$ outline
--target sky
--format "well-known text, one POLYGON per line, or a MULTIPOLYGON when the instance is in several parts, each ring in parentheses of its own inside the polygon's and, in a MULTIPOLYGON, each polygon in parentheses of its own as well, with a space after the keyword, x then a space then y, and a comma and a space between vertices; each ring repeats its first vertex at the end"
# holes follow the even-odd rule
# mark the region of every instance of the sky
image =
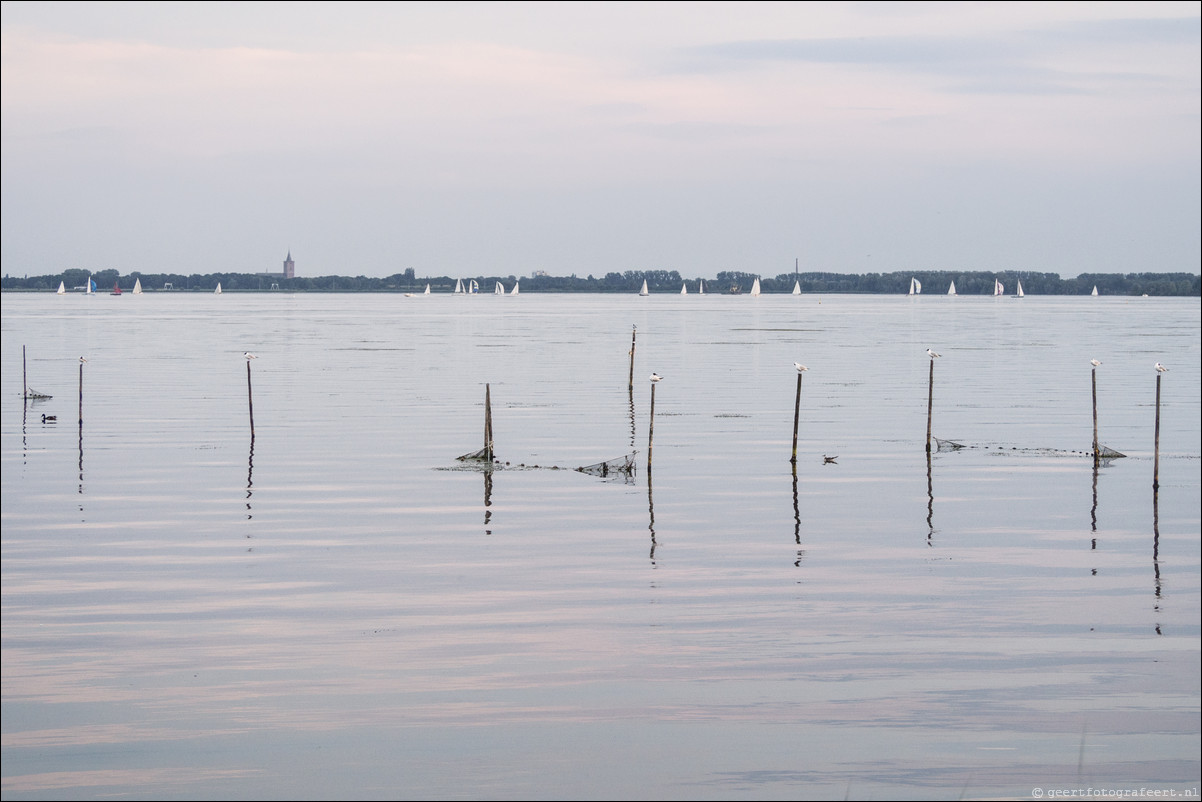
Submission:
POLYGON ((69 269, 194 273, 278 271, 290 251, 299 275, 527 276, 538 269, 559 276, 669 269, 691 279, 733 270, 770 276, 791 272, 1032 271, 1059 273, 1200 272, 1202 2, 453 3, 5 2, 2 13, 0 160, 0 261, 5 275, 45 275, 69 269))

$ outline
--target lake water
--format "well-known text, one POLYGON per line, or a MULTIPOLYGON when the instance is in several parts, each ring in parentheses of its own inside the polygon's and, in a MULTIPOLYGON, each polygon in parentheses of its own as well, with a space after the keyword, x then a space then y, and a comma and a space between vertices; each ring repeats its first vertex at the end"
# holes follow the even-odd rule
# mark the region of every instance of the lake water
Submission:
POLYGON ((1164 789, 1197 797, 1200 768, 1200 304, 1197 298, 778 296, 442 296, 273 294, 11 295, 2 296, 3 637, 2 788, 6 799, 618 799, 1031 798, 1033 789, 1164 789), (487 387, 498 466, 489 472, 455 459, 482 447, 487 387), (1094 465, 1090 358, 1103 360, 1096 373, 1099 440, 1128 456, 1094 465), (634 472, 599 477, 571 469, 634 454, 634 472), (791 462, 797 361, 804 362, 795 471, 791 462), (1171 369, 1160 377, 1159 490, 1154 494, 1157 361, 1171 369), (931 455, 926 452, 930 347, 935 349, 931 455), (29 386, 54 397, 23 404, 22 347, 29 386), (650 450, 651 372, 659 372, 650 450))

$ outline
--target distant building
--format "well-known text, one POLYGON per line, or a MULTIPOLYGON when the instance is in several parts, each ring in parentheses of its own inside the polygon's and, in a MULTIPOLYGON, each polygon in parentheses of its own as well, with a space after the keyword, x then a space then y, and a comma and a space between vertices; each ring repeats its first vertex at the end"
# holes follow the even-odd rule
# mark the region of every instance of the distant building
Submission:
POLYGON ((286 258, 283 263, 283 268, 281 272, 264 272, 255 275, 266 278, 289 279, 295 278, 295 264, 289 249, 286 258))

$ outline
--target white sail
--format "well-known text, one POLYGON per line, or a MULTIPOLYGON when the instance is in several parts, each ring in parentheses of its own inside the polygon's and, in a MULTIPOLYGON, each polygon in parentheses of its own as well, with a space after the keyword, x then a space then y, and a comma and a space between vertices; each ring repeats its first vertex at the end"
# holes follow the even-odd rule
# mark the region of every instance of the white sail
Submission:
POLYGON ((479 283, 474 279, 469 280, 468 292, 472 294, 477 294, 479 291, 479 283))
POLYGON ((800 295, 801 291, 800 287, 799 280, 795 280, 795 285, 792 292, 793 295, 800 295))
POLYGON ((683 283, 682 285, 681 294, 683 295, 687 294, 687 283, 683 283))
POLYGON ((753 282, 752 289, 751 287, 750 295, 755 296, 759 296, 761 293, 760 281, 758 277, 756 277, 753 282))
POLYGON ((498 281, 495 285, 494 295, 504 295, 505 291, 501 283, 498 281))
POLYGON ((957 294, 955 286, 954 281, 952 281, 949 286, 948 295, 953 296, 957 294))
POLYGON ((215 294, 221 294, 222 290, 220 282, 218 282, 214 291, 215 294))
POLYGON ((461 279, 457 279, 457 282, 454 290, 454 294, 464 294, 464 289, 463 284, 461 279))
POLYGON ((133 294, 142 294, 143 290, 140 282, 140 278, 135 280, 135 285, 133 289, 133 294))
POLYGON ((58 289, 57 294, 61 295, 65 294, 65 282, 61 281, 58 289))
POLYGON ((1024 292, 1021 284, 1021 280, 1017 280, 1017 285, 1016 296, 1020 298, 1024 296, 1024 292))
POLYGON ((520 278, 515 284, 514 288, 510 291, 510 295, 519 295, 519 290, 520 278))
POLYGON ((95 283, 90 275, 89 276, 86 286, 86 294, 92 294, 95 283))
POLYGON ((699 280, 699 289, 698 293, 703 295, 705 292, 704 286, 704 282, 703 280, 699 280))
POLYGON ((429 284, 427 283, 424 290, 423 294, 426 295, 430 295, 431 293, 431 288, 429 284))
POLYGON ((1099 294, 1096 285, 1094 285, 1094 286, 1091 293, 1092 296, 1096 296, 1099 294))
POLYGON ((909 293, 911 295, 921 294, 922 285, 920 281, 915 278, 912 278, 909 293))
POLYGON ((994 296, 1000 296, 1004 294, 1004 286, 999 280, 995 279, 994 296))
POLYGON ((646 280, 644 279, 642 286, 639 293, 640 296, 645 296, 649 295, 648 286, 646 280))

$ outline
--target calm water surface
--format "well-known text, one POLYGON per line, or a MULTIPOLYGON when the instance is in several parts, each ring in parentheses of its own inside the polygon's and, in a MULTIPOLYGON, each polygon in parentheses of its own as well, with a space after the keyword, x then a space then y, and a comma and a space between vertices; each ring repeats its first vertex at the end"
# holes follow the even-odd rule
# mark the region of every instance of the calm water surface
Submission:
POLYGON ((596 296, 165 295, 3 295, 3 578, 3 798, 186 799, 1030 798, 1033 788, 1173 789, 1198 795, 1200 736, 1200 312, 1198 299, 818 296, 596 296), (455 459, 482 446, 487 385, 499 466, 487 474, 455 459), (1128 456, 1094 466, 1090 359, 1096 357, 1099 440, 1128 456), (965 447, 925 452, 930 348, 936 349, 932 435, 965 447), (635 453, 635 472, 600 478, 571 469, 635 453), (805 365, 795 471, 790 466, 797 360, 805 365), (1158 493, 1153 494, 1157 361, 1163 362, 1158 493), (652 470, 647 467, 651 371, 657 372, 652 470), (29 385, 53 398, 22 403, 22 346, 29 385), (251 350, 252 438, 245 351, 251 350))

